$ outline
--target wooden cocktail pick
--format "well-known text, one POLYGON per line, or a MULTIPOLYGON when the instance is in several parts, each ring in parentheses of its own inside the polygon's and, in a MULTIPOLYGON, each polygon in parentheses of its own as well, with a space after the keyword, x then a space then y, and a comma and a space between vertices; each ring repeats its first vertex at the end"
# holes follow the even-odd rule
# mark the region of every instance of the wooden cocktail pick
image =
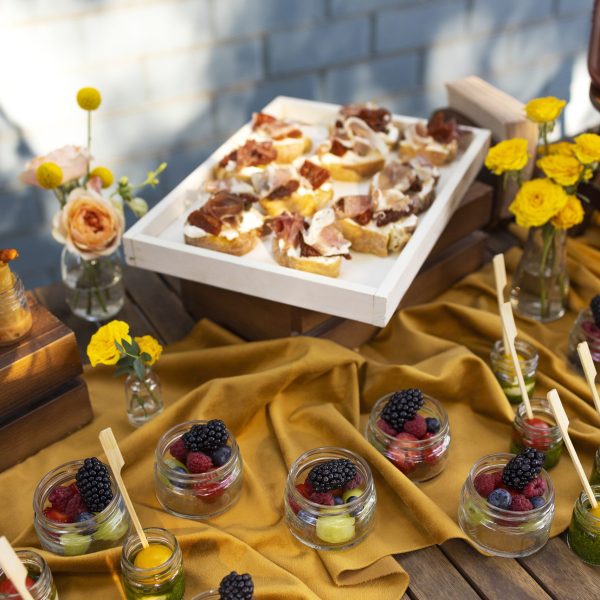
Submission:
MULTIPOLYGON (((496 290, 499 313, 501 313, 501 308, 505 301, 504 298, 504 290, 507 284, 506 272, 505 265, 504 256, 501 252, 493 257, 493 265, 495 278, 496 290)), ((503 326, 502 329, 502 333, 504 349, 504 353, 508 354, 509 350, 508 346, 508 342, 503 326)))
POLYGON ((587 381, 590 388, 597 411, 600 413, 600 397, 596 388, 595 379, 597 372, 587 341, 584 341, 578 344, 577 349, 585 375, 587 381))
POLYGON ((110 427, 101 431, 99 435, 99 439, 113 473, 115 479, 126 505, 136 531, 144 548, 148 548, 149 544, 139 519, 135 511, 121 475, 121 470, 124 465, 124 461, 123 457, 111 428, 110 427))
POLYGON ((598 504, 589 482, 570 438, 568 431, 569 421, 556 389, 553 389, 548 392, 547 397, 552 409, 554 416, 563 438, 564 443, 568 450, 577 473, 586 492, 593 508, 597 508, 598 504))
POLYGON ((529 398, 526 388, 518 357, 515 346, 515 340, 517 332, 511 305, 508 301, 502 304, 500 311, 503 327, 512 359, 515 372, 517 377, 518 383, 528 419, 532 419, 533 415, 529 398))
POLYGON ((0 537, 0 565, 6 576, 12 583, 17 590, 23 600, 34 600, 33 596, 31 595, 26 586, 27 570, 10 544, 5 536, 0 537))

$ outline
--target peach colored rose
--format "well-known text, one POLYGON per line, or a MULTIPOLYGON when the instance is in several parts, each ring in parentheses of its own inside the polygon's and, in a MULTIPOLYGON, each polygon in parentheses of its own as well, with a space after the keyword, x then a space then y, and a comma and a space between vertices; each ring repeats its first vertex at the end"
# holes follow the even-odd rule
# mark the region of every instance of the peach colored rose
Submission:
POLYGON ((124 228, 124 218, 122 213, 111 201, 104 199, 101 195, 90 189, 77 188, 69 194, 66 203, 62 210, 55 215, 53 222, 53 235, 56 240, 68 246, 70 250, 78 253, 84 258, 89 260, 99 256, 108 255, 114 252, 120 244, 124 228))
POLYGON ((86 148, 72 145, 67 145, 62 148, 55 150, 44 156, 37 157, 31 160, 26 166, 25 171, 21 174, 20 179, 24 184, 41 187, 36 178, 36 170, 42 163, 49 162, 54 163, 61 168, 63 175, 62 184, 78 179, 87 173, 88 165, 91 158, 86 148))

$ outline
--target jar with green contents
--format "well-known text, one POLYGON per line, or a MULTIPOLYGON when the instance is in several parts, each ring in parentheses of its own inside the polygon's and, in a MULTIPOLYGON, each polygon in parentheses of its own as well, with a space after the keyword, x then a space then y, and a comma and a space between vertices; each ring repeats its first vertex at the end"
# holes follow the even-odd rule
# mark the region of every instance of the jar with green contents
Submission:
MULTIPOLYGON (((592 565, 600 565, 600 504, 597 509, 592 509, 587 493, 584 491, 580 495, 575 504, 569 529, 567 538, 569 546, 573 552, 585 562, 592 565)), ((591 486, 596 500, 600 501, 600 485, 591 486)))
POLYGON ((556 424, 553 413, 549 404, 545 398, 531 398, 530 402, 534 419, 528 419, 525 406, 522 402, 517 409, 511 435, 510 452, 517 454, 527 447, 532 447, 545 453, 544 469, 548 470, 555 466, 558 462, 562 453, 563 441, 560 429, 556 424))
POLYGON ((180 600, 184 597, 185 583, 182 553, 175 536, 167 530, 160 528, 148 528, 144 530, 150 546, 145 550, 138 536, 134 534, 128 538, 122 548, 121 562, 122 578, 127 600, 180 600), (142 554, 146 556, 144 560, 139 560, 142 554))
MULTIPOLYGON (((34 600, 58 600, 58 596, 51 572, 45 560, 35 552, 27 550, 17 550, 16 554, 26 568, 27 573, 26 586, 34 600)), ((2 570, 0 568, 0 598, 7 600, 19 600, 21 597, 15 589, 11 582, 7 580, 2 570)))
MULTIPOLYGON (((505 395, 512 404, 519 404, 522 400, 521 394, 511 356, 505 352, 503 340, 499 340, 495 342, 490 355, 492 368, 497 379, 505 395)), ((527 392, 531 394, 535 388, 536 376, 536 372, 539 360, 539 356, 535 348, 527 342, 520 340, 515 340, 515 347, 519 360, 527 392)))
POLYGON ((592 473, 590 479, 590 483, 593 485, 600 485, 600 447, 596 453, 592 473))

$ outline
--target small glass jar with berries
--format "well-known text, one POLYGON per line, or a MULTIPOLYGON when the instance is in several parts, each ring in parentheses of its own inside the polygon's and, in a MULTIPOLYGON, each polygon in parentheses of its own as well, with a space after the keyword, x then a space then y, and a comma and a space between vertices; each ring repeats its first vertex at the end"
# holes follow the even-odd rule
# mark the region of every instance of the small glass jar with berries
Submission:
MULTIPOLYGON (((505 395, 511 404, 518 404, 523 400, 511 356, 505 349, 503 340, 499 340, 494 343, 490 356, 491 363, 493 372, 505 395)), ((523 340, 516 339, 515 346, 526 389, 529 395, 533 392, 536 382, 536 373, 539 360, 539 354, 533 345, 523 340)))
POLYGON ((247 573, 239 574, 233 570, 221 580, 219 588, 211 589, 193 597, 191 600, 251 600, 254 596, 254 584, 251 575, 247 573))
POLYGON ((342 550, 354 546, 364 540, 372 528, 377 500, 375 487, 370 469, 365 460, 350 450, 334 447, 322 447, 305 452, 293 464, 288 475, 285 496, 285 519, 292 534, 303 544, 319 550, 342 550))
MULTIPOLYGON (((26 550, 17 550, 16 554, 23 564, 27 571, 26 586, 34 600, 58 600, 58 596, 51 572, 45 560, 38 554, 32 551, 26 550)), ((19 600, 21 597, 18 593, 16 588, 0 568, 0 597, 4 600, 19 600)))
POLYGON ((554 490, 550 477, 543 468, 544 454, 531 447, 516 455, 502 453, 485 456, 473 466, 462 488, 458 517, 461 529, 480 550, 501 557, 522 557, 535 553, 544 546, 548 539, 555 509, 554 490))
POLYGON ((434 478, 442 472, 446 464, 450 442, 450 432, 448 416, 441 403, 418 389, 413 388, 398 391, 385 395, 377 401, 371 412, 366 431, 367 440, 409 478, 416 482, 422 482, 434 478))
POLYGON ((519 405, 513 423, 510 446, 510 452, 517 454, 527 447, 531 447, 545 453, 544 469, 548 470, 556 466, 561 456, 563 445, 562 435, 556 422, 550 405, 546 398, 534 398, 530 399, 533 418, 528 418, 524 402, 519 405))
POLYGON ((581 492, 575 503, 570 524, 568 530, 567 539, 569 546, 574 553, 585 562, 591 565, 600 566, 600 485, 593 485, 592 490, 599 506, 592 507, 589 497, 585 491, 581 492))
POLYGON ((91 458, 70 462, 60 466, 47 474, 39 483, 34 493, 33 505, 34 513, 34 526, 42 547, 46 550, 62 556, 73 556, 91 553, 121 545, 129 533, 131 526, 131 520, 120 492, 108 467, 96 458, 91 458))
POLYGON ((596 295, 591 301, 589 306, 581 311, 577 317, 570 333, 568 348, 568 359, 570 363, 577 371, 582 372, 582 368, 577 349, 579 343, 586 341, 588 344, 592 358, 597 369, 600 370, 600 295, 596 295))
POLYGON ((243 463, 237 442, 222 420, 215 419, 207 421, 188 421, 173 427, 162 436, 156 448, 155 473, 155 489, 158 500, 166 511, 176 516, 192 519, 201 520, 212 518, 228 510, 240 498, 243 482, 243 463))

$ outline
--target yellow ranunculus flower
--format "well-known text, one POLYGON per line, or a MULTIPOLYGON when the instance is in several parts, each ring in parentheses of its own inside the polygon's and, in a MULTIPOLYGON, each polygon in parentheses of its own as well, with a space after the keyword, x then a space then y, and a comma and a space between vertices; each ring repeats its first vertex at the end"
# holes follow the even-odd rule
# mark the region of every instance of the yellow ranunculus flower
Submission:
POLYGON ((129 325, 122 321, 114 320, 99 328, 97 332, 93 335, 87 348, 87 354, 93 368, 99 364, 108 365, 115 365, 121 356, 114 342, 122 343, 125 339, 128 343, 132 342, 129 333, 129 325))
POLYGON ((544 173, 548 177, 557 183, 562 186, 572 186, 578 181, 581 175, 583 168, 581 164, 575 157, 558 154, 545 156, 537 161, 537 165, 544 173))
MULTIPOLYGON (((557 143, 548 144, 547 153, 548 155, 552 155, 575 156, 575 144, 568 142, 555 142, 557 143)), ((544 147, 539 147, 539 152, 544 155, 544 147)))
POLYGON ((161 355, 163 350, 163 348, 157 340, 153 336, 145 335, 147 336, 137 337, 134 338, 140 347, 141 352, 150 355, 151 359, 147 364, 152 365, 157 362, 161 355))
POLYGON ((77 103, 83 110, 90 111, 96 110, 100 106, 101 102, 101 95, 99 91, 95 88, 91 87, 84 87, 79 90, 77 94, 77 103))
POLYGON ((62 183, 63 173, 59 165, 51 162, 44 162, 35 170, 35 177, 40 186, 45 189, 53 189, 57 187, 62 183))
POLYGON ((580 200, 574 195, 569 195, 567 204, 565 206, 552 220, 552 224, 559 229, 568 229, 582 222, 584 217, 584 211, 580 200))
POLYGON ((527 146, 527 140, 520 138, 506 140, 501 142, 489 149, 485 161, 485 166, 496 175, 501 175, 508 171, 519 171, 524 168, 528 161, 527 146))
POLYGON ((552 96, 547 97, 537 98, 527 103, 525 107, 526 114, 529 119, 537 124, 541 124, 553 122, 559 117, 567 101, 564 101, 552 96))
POLYGON ((114 180, 114 176, 112 172, 106 167, 98 166, 93 169, 90 173, 90 177, 98 177, 101 182, 102 188, 108 188, 113 184, 114 180))
POLYGON ((592 133, 585 133, 575 137, 575 147, 574 149, 576 157, 580 160, 580 162, 586 165, 600 161, 600 136, 592 133))
POLYGON ((524 183, 509 207, 509 211, 515 215, 517 224, 523 227, 542 226, 565 207, 568 200, 568 196, 562 187, 547 179, 534 179, 524 183))

